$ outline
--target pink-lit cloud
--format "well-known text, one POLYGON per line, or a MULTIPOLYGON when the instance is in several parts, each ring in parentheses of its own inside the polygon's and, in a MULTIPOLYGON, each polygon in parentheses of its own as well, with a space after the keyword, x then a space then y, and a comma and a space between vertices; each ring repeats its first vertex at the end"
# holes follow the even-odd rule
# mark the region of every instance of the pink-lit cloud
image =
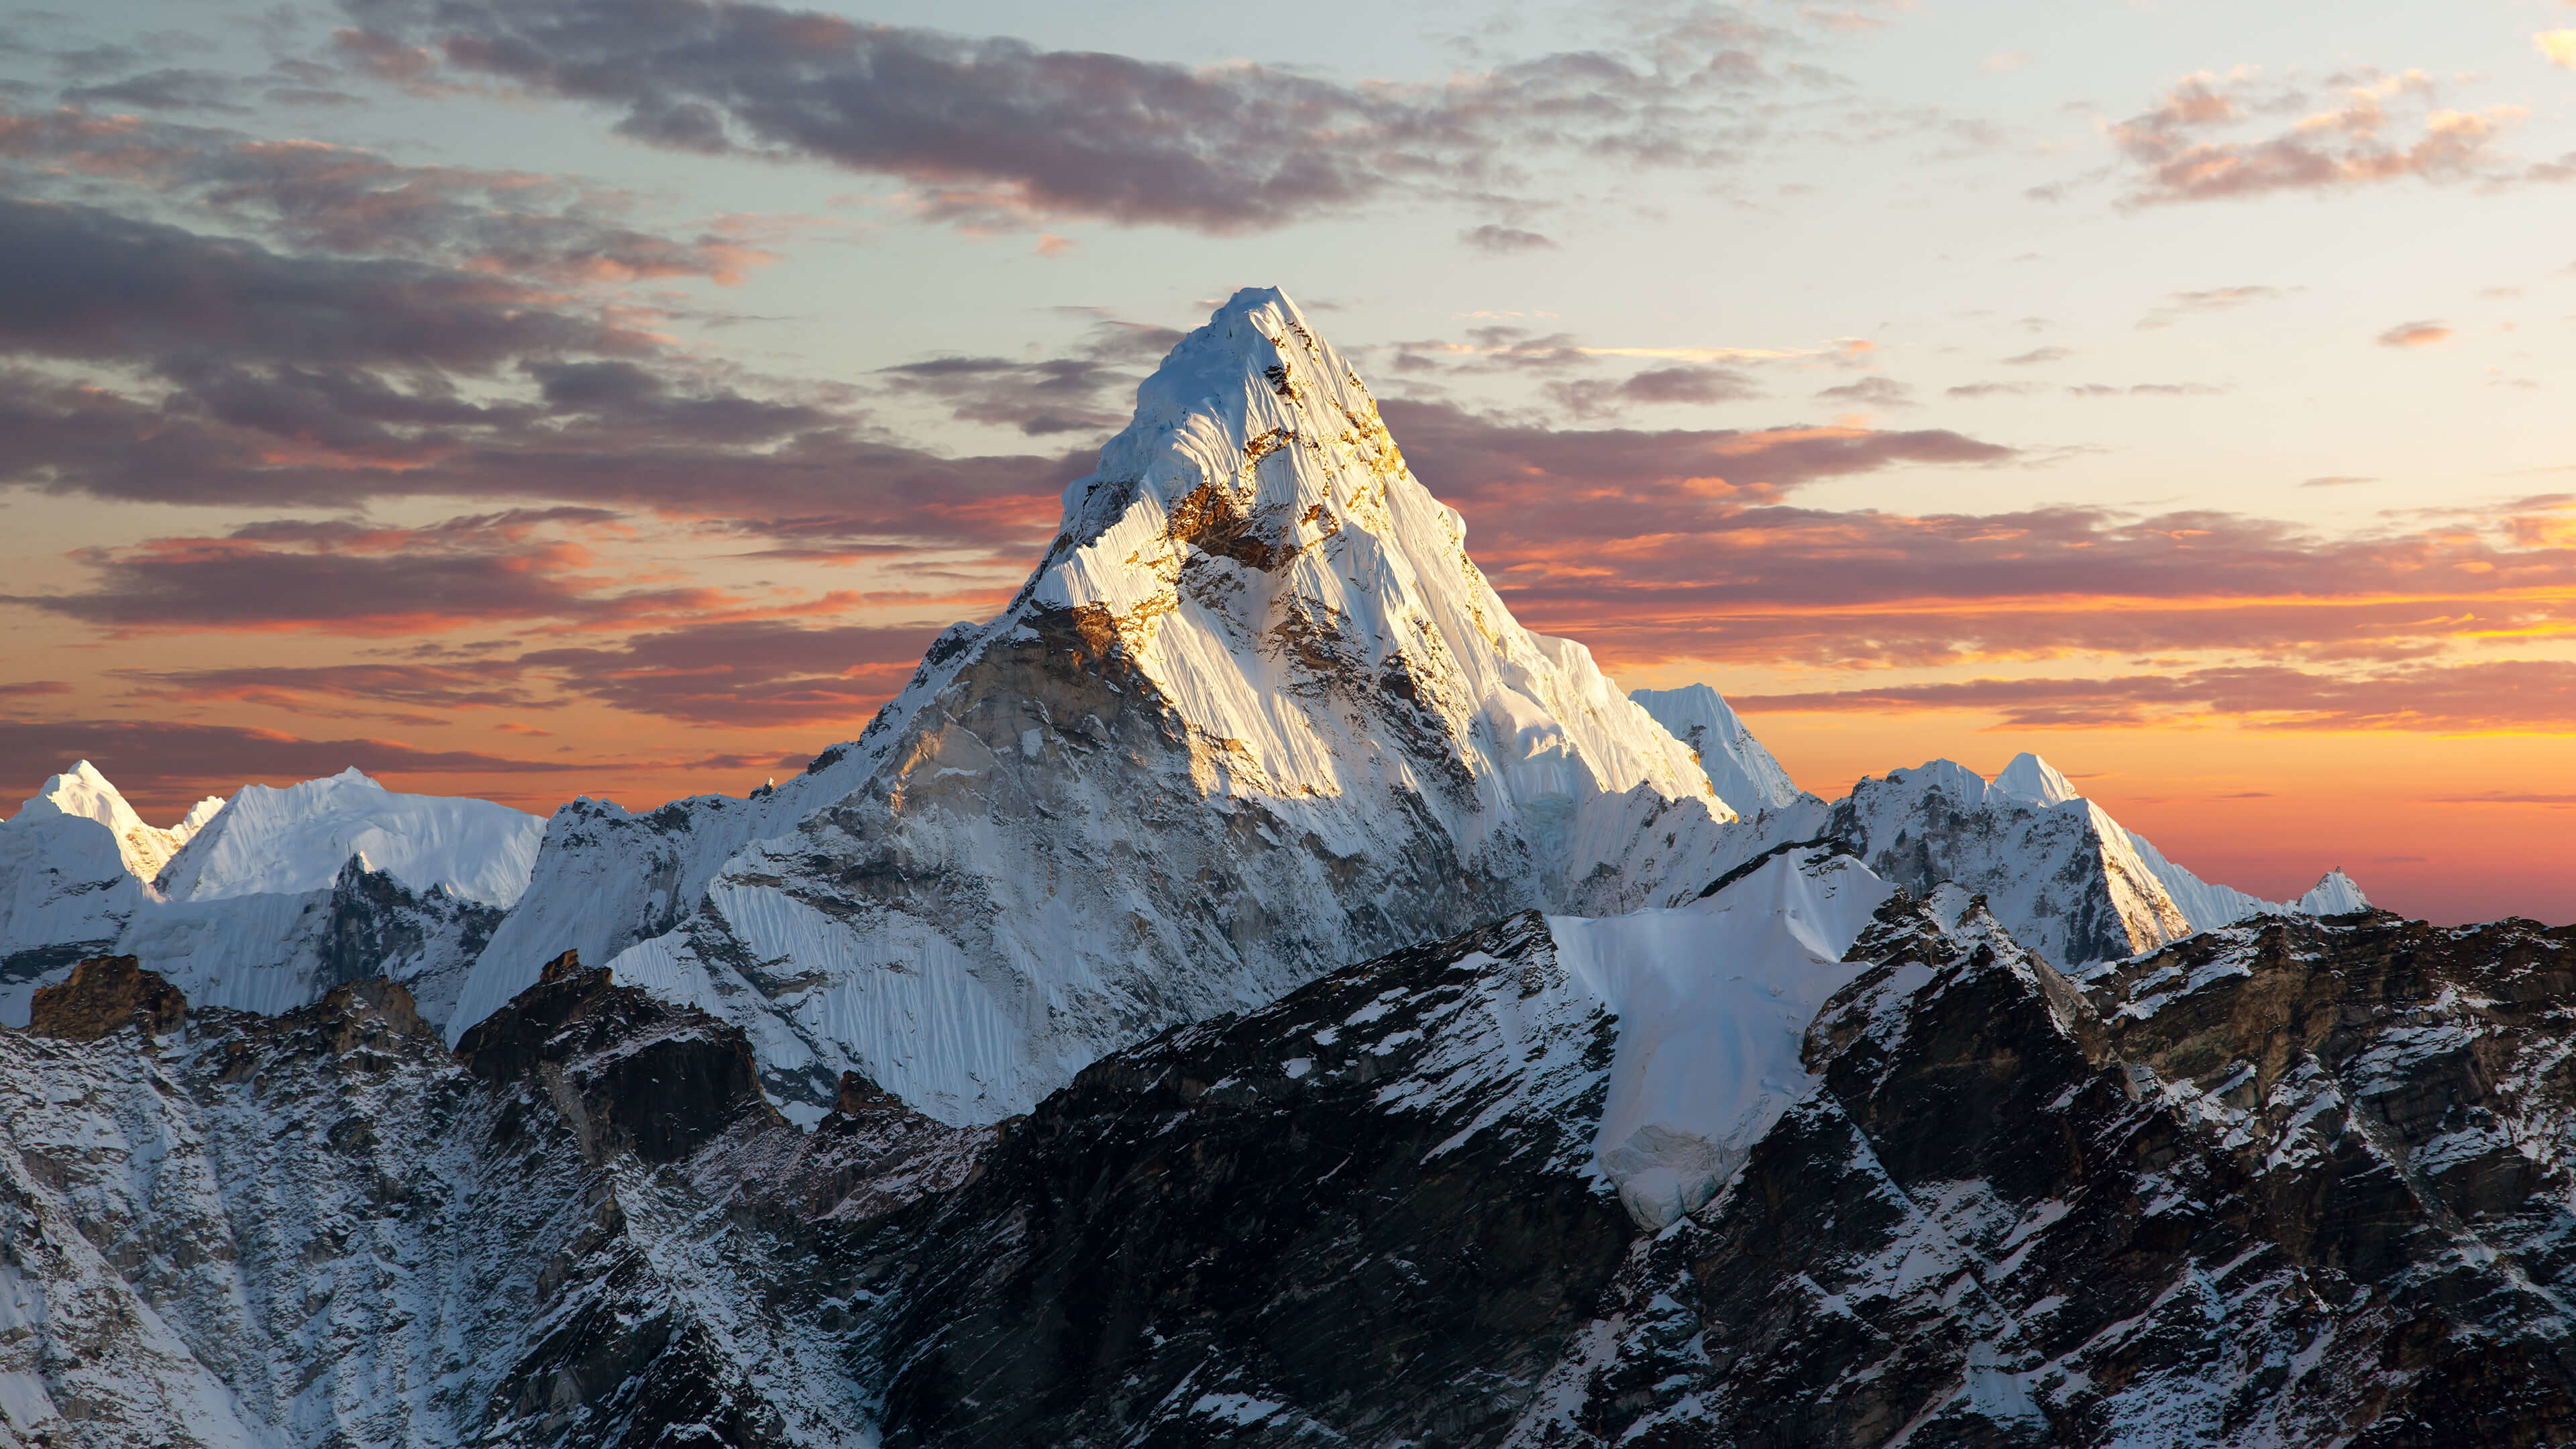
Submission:
POLYGON ((2440 105, 2438 83, 2421 71, 2357 76, 2318 99, 2246 72, 2222 77, 2205 71, 2177 81, 2157 106, 2110 127, 2110 140, 2134 170, 2127 201, 2142 204, 2219 200, 2380 184, 2403 179, 2443 182, 2475 178, 2502 167, 2496 140, 2524 114, 2503 104, 2472 112, 2440 105))

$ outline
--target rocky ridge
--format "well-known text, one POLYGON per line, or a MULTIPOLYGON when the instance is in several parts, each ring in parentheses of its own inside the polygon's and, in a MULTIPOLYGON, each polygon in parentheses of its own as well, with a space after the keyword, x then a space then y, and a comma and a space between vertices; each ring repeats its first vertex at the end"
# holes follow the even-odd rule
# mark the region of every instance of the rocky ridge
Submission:
MULTIPOLYGON (((888 1444, 1268 1443, 1467 1444, 2539 1444, 2576 1432, 2566 1284, 2576 1223, 2566 1052, 2576 1000, 2576 931, 2516 922, 2448 931, 2384 915, 2264 918, 2069 977, 2018 945, 1969 892, 1885 893, 1839 963, 1799 946, 1741 966, 1778 986, 1813 972, 1820 1009, 1785 1006, 1792 1076, 1697 1199, 1670 1213, 1621 1185, 1616 1117, 1639 1093, 1640 1034, 1667 1013, 1612 1010, 1589 931, 1736 931, 1708 909, 1798 928, 1820 888, 1863 878, 1847 854, 1789 850, 1686 911, 1593 922, 1531 914, 1330 974, 1260 1009, 1170 1031, 1093 1064, 1028 1115, 991 1128, 940 1125, 854 1076, 810 1134, 769 1109, 740 1030, 562 959, 450 1055, 391 983, 337 987, 323 1004, 275 1018, 210 1008, 124 1025, 153 985, 125 964, 78 976, 80 1040, 0 1033, 9 1153, 0 1154, 0 1373, 14 1443, 111 1444, 176 1421, 181 1443, 888 1444)), ((1760 1056, 1758 1042, 1693 1030, 1683 1055, 1760 1056)))

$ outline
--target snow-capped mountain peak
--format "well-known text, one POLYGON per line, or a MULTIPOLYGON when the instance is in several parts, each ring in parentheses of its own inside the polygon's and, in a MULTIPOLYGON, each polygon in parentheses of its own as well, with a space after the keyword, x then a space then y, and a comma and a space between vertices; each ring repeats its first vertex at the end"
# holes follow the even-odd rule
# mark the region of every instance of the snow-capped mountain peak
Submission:
POLYGON ((2358 888, 2331 876, 2308 898, 2284 905, 2208 881, 2168 859, 2148 839, 2129 830, 2036 755, 2023 753, 1992 782, 1953 761, 1941 760, 1859 781, 1851 795, 1832 805, 1827 833, 1848 843, 1879 875, 1920 894, 1947 880, 1988 895, 1993 912, 2024 944, 2062 965, 2117 959, 2259 914, 2322 914, 2311 903, 2361 902, 2358 888))
POLYGON ((341 774, 281 788, 247 784, 158 872, 159 889, 175 900, 212 900, 256 894, 293 893, 329 888, 354 854, 420 892, 445 889, 467 899, 505 907, 516 902, 528 882, 544 820, 491 802, 468 798, 398 794, 351 766, 341 774))
POLYGON ((1686 750, 1611 686, 1582 646, 1521 629, 1466 553, 1464 520, 1413 479, 1363 382, 1281 291, 1247 287, 1180 343, 1139 390, 1136 420, 1105 447, 1095 473, 1067 487, 1062 532, 1025 592, 1022 611, 1058 615, 1093 648, 1115 648, 1164 692, 1199 739, 1221 750, 1219 791, 1342 793, 1361 771, 1436 792, 1449 773, 1485 806, 1651 787, 1664 796, 1719 804, 1686 750), (1412 749, 1387 751, 1306 703, 1334 693, 1365 693, 1409 718, 1412 749))
POLYGON ((2338 866, 2326 872, 2315 885, 2291 906, 2300 913, 2321 917, 2339 916, 2370 909, 2371 904, 2360 886, 2338 866))
POLYGON ((223 805, 221 799, 209 798, 194 806, 176 827, 164 829, 147 824, 106 777, 85 759, 47 780, 11 820, 25 823, 49 815, 97 822, 113 836, 120 856, 130 872, 144 881, 154 878, 176 852, 223 805))
POLYGON ((1798 803, 1804 794, 1718 691, 1704 683, 1673 690, 1638 689, 1629 696, 1697 755, 1717 794, 1741 817, 1798 803))
POLYGON ((2080 794, 2062 774, 2036 754, 2024 752, 2017 755, 1992 781, 1990 789, 2045 808, 2080 798, 2080 794))
POLYGON ((706 797, 642 816, 587 801, 558 813, 528 898, 491 940, 448 1028, 452 1036, 529 984, 540 962, 571 948, 630 982, 740 1023, 780 1096, 826 1103, 851 1069, 942 1120, 967 1123, 1021 1111, 1097 1056, 1169 1024, 1252 1005, 1341 964, 1533 907, 1581 908, 1603 880, 1679 863, 1677 850, 1631 865, 1647 820, 1663 842, 1734 818, 1689 750, 1611 683, 1582 646, 1520 627, 1466 552, 1464 521, 1414 478, 1356 373, 1281 292, 1247 288, 1182 341, 1139 391, 1136 418, 1066 492, 1060 533, 1000 619, 943 633, 912 683, 855 742, 824 752, 823 771, 752 803, 706 797))

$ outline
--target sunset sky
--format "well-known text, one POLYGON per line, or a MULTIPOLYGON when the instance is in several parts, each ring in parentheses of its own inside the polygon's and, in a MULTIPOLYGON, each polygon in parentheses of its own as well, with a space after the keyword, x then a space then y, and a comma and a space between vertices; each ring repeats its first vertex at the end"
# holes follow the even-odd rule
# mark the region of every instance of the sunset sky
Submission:
POLYGON ((857 733, 943 623, 995 613, 1051 536, 1062 484, 1083 472, 1161 351, 1239 284, 1285 287, 1360 366, 1418 477, 1467 516, 1470 548, 1525 624, 1585 641, 1626 686, 1714 683, 1811 791, 1945 755, 1989 774, 2027 748, 2200 874, 2277 898, 2342 865, 2384 906, 2442 921, 2576 912, 2576 4, 1997 0, 1835 4, 705 4, 695 0, 376 0, 231 6, 98 1, 0 21, 0 811, 82 756, 159 818, 201 795, 362 767, 401 790, 483 795, 542 812, 579 793, 642 807, 691 791, 740 792, 857 733))

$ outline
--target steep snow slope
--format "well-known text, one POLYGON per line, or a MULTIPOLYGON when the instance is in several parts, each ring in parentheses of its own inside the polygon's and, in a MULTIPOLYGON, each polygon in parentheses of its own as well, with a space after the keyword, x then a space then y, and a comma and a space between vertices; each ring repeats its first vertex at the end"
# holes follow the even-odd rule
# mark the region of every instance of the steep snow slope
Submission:
POLYGON ((479 799, 396 794, 353 767, 339 775, 279 789, 247 784, 172 858, 157 883, 174 900, 213 900, 264 893, 292 893, 327 888, 354 855, 419 891, 439 891, 506 908, 516 902, 526 887, 544 826, 542 819, 479 799))
POLYGON ((0 983, 17 984, 33 974, 63 966, 88 951, 111 946, 147 889, 129 868, 121 840, 111 826, 84 812, 67 812, 52 798, 62 791, 66 776, 56 776, 0 828, 0 983))
POLYGON ((1697 755, 1717 794, 1741 817, 1796 804, 1805 795, 1716 690, 1702 683, 1675 690, 1638 689, 1629 696, 1697 755))
POLYGON ((1140 388, 1136 419, 1065 494, 1062 530, 1009 611, 942 636, 911 686, 855 744, 827 752, 816 773, 759 801, 693 800, 644 817, 587 803, 557 816, 529 895, 474 968, 451 1033, 517 990, 555 950, 612 950, 616 975, 742 1025, 780 1096, 818 1108, 853 1069, 945 1121, 983 1121, 1024 1110, 1098 1054, 1171 1023, 1254 1004, 1332 967, 1526 907, 1586 900, 1638 860, 1627 824, 1666 808, 1709 826, 1731 815, 1690 753, 1610 683, 1580 646, 1520 628, 1465 553, 1463 522, 1412 478, 1360 380, 1285 297, 1257 288, 1236 295, 1140 388))
POLYGON ((1787 1107, 1815 1086, 1800 1064, 1802 1034, 1820 1006, 1858 973, 1842 959, 1893 889, 1846 855, 1791 851, 1774 857, 1706 899, 1676 910, 1651 910, 1607 918, 1550 917, 1556 957, 1572 981, 1618 1023, 1617 1046, 1595 1142, 1600 1163, 1639 1220, 1658 1228, 1708 1200, 1787 1107))

